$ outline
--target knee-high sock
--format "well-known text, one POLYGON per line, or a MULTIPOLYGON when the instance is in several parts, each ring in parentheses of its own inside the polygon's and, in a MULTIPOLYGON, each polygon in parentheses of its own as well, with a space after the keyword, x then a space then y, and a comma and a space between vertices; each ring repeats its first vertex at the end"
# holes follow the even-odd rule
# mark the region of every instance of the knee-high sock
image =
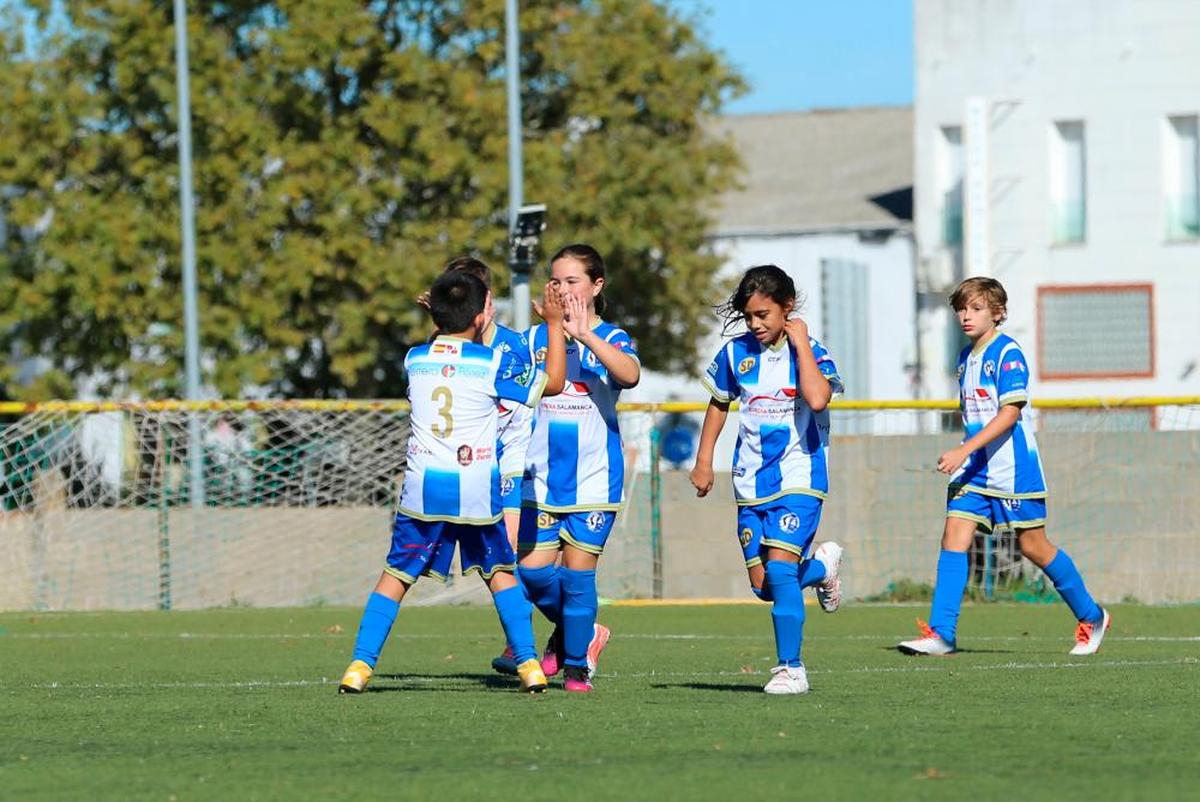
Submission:
POLYGON ((372 593, 368 599, 363 612, 354 647, 353 659, 364 661, 374 669, 399 609, 400 603, 378 593, 372 593))
POLYGON ((931 628, 944 640, 951 644, 956 644, 956 629, 969 572, 968 555, 964 552, 955 552, 942 549, 937 564, 936 584, 934 589, 929 623, 931 628))
POLYGON ((1103 613, 1086 588, 1084 581, 1073 561, 1064 550, 1059 549, 1056 556, 1044 569, 1045 574, 1049 577, 1060 595, 1071 609, 1077 620, 1095 622, 1102 620, 1103 613))
POLYGON ((826 567, 820 560, 811 557, 800 563, 799 581, 800 587, 805 588, 815 586, 825 579, 826 575, 826 567))
POLYGON ((546 618, 557 626, 562 622, 562 593, 559 568, 552 564, 538 568, 527 568, 521 565, 518 569, 520 580, 530 601, 539 609, 546 618))
POLYGON ((518 585, 495 593, 492 598, 508 643, 512 650, 514 659, 519 664, 536 657, 532 624, 532 606, 525 596, 522 587, 518 585))
POLYGON ((799 580, 799 564, 774 560, 766 562, 766 585, 774 597, 772 614, 779 664, 798 667, 801 663, 802 636, 805 613, 799 580))
POLYGON ((583 667, 587 666, 587 649, 593 637, 598 605, 596 586, 596 572, 592 570, 573 570, 564 567, 560 569, 563 591, 562 619, 563 647, 565 655, 564 665, 583 667))

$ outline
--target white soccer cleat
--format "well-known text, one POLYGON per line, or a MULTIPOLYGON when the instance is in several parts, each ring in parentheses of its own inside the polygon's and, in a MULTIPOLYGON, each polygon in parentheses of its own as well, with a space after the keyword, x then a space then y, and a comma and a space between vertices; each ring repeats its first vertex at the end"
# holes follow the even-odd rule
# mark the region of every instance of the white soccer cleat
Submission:
POLYGON ((805 666, 793 667, 780 665, 771 669, 772 676, 763 689, 765 693, 774 695, 801 694, 808 693, 810 688, 807 678, 805 666))
POLYGON ((826 577, 816 587, 816 595, 821 608, 828 613, 833 613, 839 609, 842 597, 841 588, 840 567, 844 550, 837 542, 827 541, 818 546, 813 557, 825 565, 826 577))
POLYGON ((1068 653, 1073 656, 1078 656, 1095 654, 1099 649, 1102 641, 1111 624, 1111 618, 1108 611, 1102 608, 1102 619, 1098 622, 1079 622, 1075 636, 1076 644, 1068 653))
POLYGON ((897 645, 898 651, 910 655, 922 655, 943 656, 953 654, 956 650, 955 645, 946 641, 940 636, 924 621, 919 618, 917 622, 922 636, 916 639, 902 642, 897 645))

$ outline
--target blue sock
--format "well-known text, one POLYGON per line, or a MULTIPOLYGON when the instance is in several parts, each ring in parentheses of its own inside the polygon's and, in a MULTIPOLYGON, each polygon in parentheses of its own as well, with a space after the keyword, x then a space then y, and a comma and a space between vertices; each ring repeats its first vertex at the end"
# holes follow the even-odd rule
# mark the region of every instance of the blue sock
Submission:
POLYGON ((522 588, 518 585, 493 594, 493 601, 508 643, 512 650, 514 659, 519 664, 536 657, 532 624, 532 606, 525 596, 522 588))
POLYGON ((562 591, 558 565, 553 564, 537 568, 518 567, 518 575, 528 598, 542 613, 550 621, 556 625, 561 624, 562 614, 562 591))
POLYGON ((378 593, 372 593, 369 597, 362 615, 353 653, 353 659, 362 661, 374 668, 399 610, 400 603, 378 593))
POLYGON ((1059 549, 1055 558, 1042 570, 1050 578, 1056 589, 1079 621, 1097 622, 1102 619, 1103 613, 1087 590, 1084 582, 1074 562, 1064 550, 1059 549))
POLYGON ((929 623, 931 628, 950 645, 956 644, 956 628, 969 573, 968 555, 964 552, 955 552, 942 549, 937 564, 936 584, 934 590, 929 623))
POLYGON ((823 562, 814 558, 810 558, 805 560, 800 564, 799 581, 801 588, 805 588, 815 586, 824 580, 826 576, 826 568, 823 562))
POLYGON ((802 636, 805 612, 799 578, 799 564, 771 560, 766 563, 766 585, 774 596, 772 614, 779 664, 795 667, 801 665, 802 636))
POLYGON ((582 667, 587 665, 587 649, 593 637, 598 608, 595 570, 574 570, 563 567, 560 571, 563 597, 562 612, 562 639, 565 665, 582 667))

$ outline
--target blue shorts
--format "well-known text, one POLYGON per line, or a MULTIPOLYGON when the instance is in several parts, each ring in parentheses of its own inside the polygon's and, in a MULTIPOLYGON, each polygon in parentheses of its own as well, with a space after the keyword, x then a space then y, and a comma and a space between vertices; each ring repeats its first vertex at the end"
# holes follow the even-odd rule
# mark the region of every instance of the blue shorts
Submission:
POLYGON ((1001 498, 970 491, 961 487, 953 487, 948 490, 946 516, 974 521, 980 526, 990 531, 996 526, 1006 526, 1013 529, 1031 529, 1045 526, 1047 511, 1045 498, 1023 499, 1001 498))
POLYGON ((558 550, 564 542, 590 554, 600 555, 616 521, 616 511, 598 510, 581 512, 555 513, 527 506, 522 508, 518 537, 520 550, 558 550))
POLYGON ((767 547, 785 550, 804 558, 815 536, 819 525, 823 504, 820 498, 804 494, 790 494, 772 501, 755 505, 739 506, 737 520, 739 542, 742 548, 745 564, 747 568, 764 563, 767 547))
POLYGON ((521 474, 508 476, 502 476, 500 488, 503 512, 507 513, 520 511, 522 507, 522 487, 523 479, 521 474))
POLYGON ((433 576, 444 581, 448 577, 456 544, 459 548, 463 576, 476 570, 485 579, 489 579, 498 571, 515 571, 516 557, 510 545, 502 522, 482 525, 419 520, 397 513, 394 523, 391 548, 387 560, 385 572, 411 585, 422 575, 433 576))

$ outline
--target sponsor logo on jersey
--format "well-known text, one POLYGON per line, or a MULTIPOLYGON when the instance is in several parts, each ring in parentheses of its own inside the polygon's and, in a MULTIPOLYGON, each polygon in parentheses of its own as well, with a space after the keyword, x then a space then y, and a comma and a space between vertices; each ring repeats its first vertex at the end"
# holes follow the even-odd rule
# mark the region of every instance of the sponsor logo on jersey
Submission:
POLYGON ((541 530, 552 528, 558 523, 558 518, 549 512, 544 511, 540 511, 537 516, 536 524, 538 529, 541 530))
POLYGON ((497 346, 497 350, 503 353, 508 353, 511 349, 507 342, 502 342, 497 346))
POLYGON ((447 378, 450 378, 454 376, 456 372, 455 366, 451 365, 444 365, 441 370, 441 375, 447 378))
POLYGON ((596 357, 593 353, 589 352, 584 360, 586 365, 590 368, 594 368, 598 365, 598 361, 596 357))
POLYGON ((474 457, 471 446, 464 444, 457 449, 457 461, 461 466, 466 467, 470 465, 473 461, 474 457))
POLYGON ((789 512, 784 514, 780 519, 779 525, 781 530, 786 533, 794 533, 799 529, 800 523, 799 517, 794 513, 789 512))
POLYGON ((976 388, 975 392, 978 397, 985 399, 989 398, 989 395, 986 389, 982 388, 976 388))
POLYGON ((715 379, 717 376, 719 368, 717 363, 715 360, 711 362, 706 371, 709 376, 715 379))
POLYGON ((742 547, 744 548, 750 544, 753 538, 753 532, 748 526, 741 529, 739 536, 739 541, 742 547))
POLYGON ((456 343, 440 341, 434 343, 431 350, 432 354, 459 354, 460 352, 459 346, 456 343))
POLYGON ((534 375, 534 370, 533 366, 528 366, 524 372, 514 378, 515 383, 524 387, 528 387, 532 383, 534 375))
POLYGON ((601 511, 592 511, 587 517, 585 522, 588 529, 593 532, 599 532, 603 529, 607 522, 607 514, 601 511))
POLYGON ((738 363, 738 373, 744 375, 753 369, 756 361, 754 357, 745 357, 738 363))
POLYGON ((993 360, 989 360, 984 363, 983 368, 983 375, 991 377, 995 372, 995 364, 993 360))

